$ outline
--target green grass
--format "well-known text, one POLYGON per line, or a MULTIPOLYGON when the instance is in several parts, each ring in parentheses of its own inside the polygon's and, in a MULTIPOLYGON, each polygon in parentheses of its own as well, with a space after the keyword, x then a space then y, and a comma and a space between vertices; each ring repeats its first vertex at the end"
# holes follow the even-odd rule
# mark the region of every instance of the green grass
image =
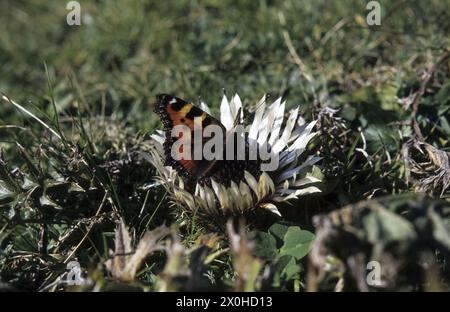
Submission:
MULTIPOLYGON (((448 1, 382 1, 382 26, 367 27, 365 1, 276 1, 260 0, 237 4, 233 1, 148 1, 138 0, 108 1, 80 1, 83 17, 81 26, 67 26, 65 1, 23 0, 0 2, 0 91, 26 109, 28 114, 6 100, 0 104, 0 280, 21 289, 34 290, 46 288, 63 272, 68 261, 75 258, 89 271, 92 279, 106 291, 111 285, 111 276, 102 265, 113 248, 115 223, 121 217, 129 228, 134 245, 147 231, 166 223, 178 235, 185 250, 179 266, 168 264, 176 256, 157 251, 148 258, 138 275, 138 289, 190 289, 198 276, 202 289, 231 289, 237 284, 233 266, 238 257, 228 250, 227 234, 217 231, 218 240, 205 245, 211 231, 192 215, 170 206, 163 187, 151 187, 155 171, 138 153, 148 149, 149 134, 160 125, 153 108, 155 94, 170 93, 196 102, 200 99, 211 105, 216 113, 223 92, 230 96, 237 92, 249 108, 266 93, 272 97, 285 96, 289 107, 300 105, 302 114, 308 120, 319 118, 320 135, 309 147, 323 157, 321 168, 326 176, 323 194, 303 199, 283 209, 285 225, 314 231, 311 217, 374 197, 394 196, 380 204, 388 209, 400 194, 423 190, 424 179, 431 178, 435 183, 424 190, 431 198, 448 197, 445 179, 436 178, 436 162, 412 172, 408 181, 405 159, 430 160, 433 155, 422 155, 412 148, 405 150, 414 135, 410 126, 412 110, 397 101, 418 91, 423 81, 423 72, 437 62, 450 46, 450 15, 448 1), (334 117, 324 114, 324 107, 340 108, 334 117), (199 269, 188 278, 186 265, 199 269)), ((249 289, 303 290, 307 288, 307 258, 282 254, 283 242, 272 237, 269 229, 258 229, 250 235, 256 240, 258 252, 246 259, 253 267, 271 267, 273 280, 265 282, 258 273, 249 289)), ((447 60, 437 67, 420 100, 416 118, 426 142, 445 153, 449 150, 450 120, 450 66, 447 60)), ((440 265, 449 246, 431 234, 430 241, 436 241, 440 265)), ((423 282, 406 278, 406 289, 426 289, 423 282)), ((324 281, 321 289, 333 289, 338 274, 324 281)), ((439 216, 447 230, 438 237, 448 236, 448 218, 444 212, 439 216)), ((408 218, 420 234, 423 229, 415 223, 418 218, 408 218)), ((168 248, 174 247, 174 240, 169 239, 168 248)), ((442 273, 449 269, 441 265, 442 273)))

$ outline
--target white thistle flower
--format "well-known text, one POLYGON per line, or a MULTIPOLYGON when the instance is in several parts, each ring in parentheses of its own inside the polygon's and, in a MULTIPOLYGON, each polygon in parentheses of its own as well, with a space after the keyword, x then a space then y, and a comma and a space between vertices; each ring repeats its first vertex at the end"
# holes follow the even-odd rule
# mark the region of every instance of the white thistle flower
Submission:
MULTIPOLYGON (((159 182, 164 185, 175 204, 179 204, 194 213, 212 217, 236 215, 241 215, 247 212, 260 209, 265 209, 281 217, 281 215, 275 204, 297 198, 303 195, 320 192, 320 189, 313 185, 321 180, 310 174, 311 167, 321 159, 316 156, 309 156, 303 163, 299 163, 298 159, 306 150, 307 144, 318 132, 311 132, 317 121, 306 123, 302 117, 298 116, 298 107, 289 112, 287 119, 284 123, 285 103, 280 97, 267 108, 265 95, 256 106, 256 110, 252 124, 246 126, 249 140, 254 140, 260 144, 269 143, 272 152, 279 154, 279 164, 275 171, 261 172, 258 179, 245 170, 243 181, 231 181, 229 187, 219 183, 212 178, 209 186, 197 184, 193 194, 186 190, 184 181, 172 167, 164 165, 164 153, 163 144, 165 140, 165 133, 158 129, 152 136, 154 147, 151 151, 151 155, 144 156, 156 167, 159 182)), ((220 107, 220 121, 228 131, 232 129, 236 120, 242 124, 244 117, 241 100, 237 94, 229 101, 224 94, 220 107)), ((202 102, 200 108, 210 115, 210 108, 202 102)))

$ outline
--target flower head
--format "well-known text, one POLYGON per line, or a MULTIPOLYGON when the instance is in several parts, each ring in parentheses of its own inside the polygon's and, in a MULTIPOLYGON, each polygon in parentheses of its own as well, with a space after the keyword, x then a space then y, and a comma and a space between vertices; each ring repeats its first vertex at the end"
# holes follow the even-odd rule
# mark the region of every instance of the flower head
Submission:
MULTIPOLYGON (((247 170, 244 165, 241 174, 230 174, 239 178, 232 178, 224 182, 210 176, 207 183, 196 183, 195 187, 191 189, 187 187, 187 183, 173 167, 164 165, 165 155, 163 145, 167 135, 163 131, 157 130, 152 136, 154 146, 148 159, 156 167, 159 181, 165 186, 173 201, 198 215, 205 215, 210 217, 243 215, 248 212, 267 211, 280 216, 277 203, 288 201, 304 195, 321 191, 314 184, 321 180, 311 174, 311 167, 321 159, 317 156, 301 157, 305 161, 299 162, 300 156, 305 153, 308 142, 317 134, 312 131, 316 122, 306 123, 304 119, 298 115, 299 108, 291 110, 285 120, 285 103, 280 97, 267 107, 265 95, 257 104, 253 120, 249 125, 244 123, 245 118, 241 100, 237 94, 229 101, 224 94, 220 107, 220 121, 227 131, 231 131, 238 125, 244 126, 247 133, 247 143, 260 147, 264 145, 269 146, 270 154, 277 157, 276 167, 269 170, 247 170)), ((203 101, 199 107, 210 115, 210 109, 203 101)))

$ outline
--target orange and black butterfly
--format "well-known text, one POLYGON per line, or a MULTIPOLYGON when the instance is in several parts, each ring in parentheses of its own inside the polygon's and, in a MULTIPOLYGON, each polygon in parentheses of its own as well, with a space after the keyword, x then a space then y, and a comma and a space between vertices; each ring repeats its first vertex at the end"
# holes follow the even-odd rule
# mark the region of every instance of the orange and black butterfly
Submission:
MULTIPOLYGON (((205 160, 207 159, 194 160, 194 156, 189 159, 181 159, 177 160, 172 157, 172 152, 179 153, 183 151, 172 151, 172 146, 176 140, 183 140, 182 133, 177 137, 172 137, 172 128, 179 125, 186 125, 190 130, 191 134, 191 138, 194 137, 194 131, 199 131, 194 129, 194 120, 196 117, 201 119, 201 124, 202 128, 213 124, 221 127, 223 133, 226 133, 226 129, 221 122, 193 104, 176 97, 166 94, 161 94, 157 96, 155 112, 158 113, 163 124, 165 135, 164 149, 165 157, 165 165, 173 167, 192 187, 196 183, 205 184, 209 184, 209 178, 213 178, 217 182, 227 185, 232 181, 239 183, 244 177, 244 170, 246 170, 256 177, 260 175, 260 162, 257 160, 225 160, 225 156, 220 160, 205 160)), ((210 139, 202 137, 203 141, 210 139)), ((195 140, 191 140, 192 145, 195 140)), ((224 154, 226 152, 224 146, 224 154)))

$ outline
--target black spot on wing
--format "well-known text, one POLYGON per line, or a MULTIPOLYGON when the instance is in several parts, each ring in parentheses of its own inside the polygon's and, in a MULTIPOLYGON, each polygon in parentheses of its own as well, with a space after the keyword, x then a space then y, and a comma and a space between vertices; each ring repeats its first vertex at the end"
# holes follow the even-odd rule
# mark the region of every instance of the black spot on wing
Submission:
POLYGON ((200 117, 204 112, 200 109, 194 106, 192 106, 191 110, 187 113, 186 118, 193 120, 196 117, 200 117))
POLYGON ((169 102, 173 97, 167 94, 158 94, 156 97, 157 103, 159 107, 159 108, 167 106, 167 105, 169 102))
POLYGON ((157 104, 157 108, 160 110, 165 110, 169 104, 171 108, 175 111, 179 111, 183 106, 187 104, 187 102, 183 100, 168 94, 159 94, 156 96, 157 104), (173 103, 170 102, 175 102, 173 103))
POLYGON ((176 100, 176 102, 171 104, 171 106, 170 106, 172 110, 177 111, 179 111, 188 103, 179 99, 174 98, 172 98, 176 100))

